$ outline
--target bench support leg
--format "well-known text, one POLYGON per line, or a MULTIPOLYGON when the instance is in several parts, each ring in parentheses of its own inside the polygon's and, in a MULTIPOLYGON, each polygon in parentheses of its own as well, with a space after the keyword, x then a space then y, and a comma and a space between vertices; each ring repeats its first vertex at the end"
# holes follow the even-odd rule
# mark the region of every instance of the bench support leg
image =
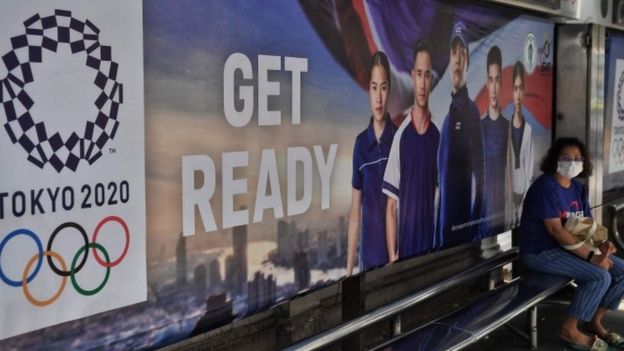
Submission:
POLYGON ((391 333, 393 337, 395 337, 401 334, 401 315, 396 315, 392 320, 392 328, 391 333))
MULTIPOLYGON (((365 310, 365 294, 363 274, 361 274, 345 279, 342 284, 342 321, 346 322, 361 316, 365 310)), ((363 348, 363 333, 356 333, 346 337, 342 342, 342 349, 349 350, 358 350, 363 348)))
POLYGON ((537 316, 537 305, 529 309, 529 324, 530 342, 530 346, 531 350, 536 350, 538 346, 537 344, 538 342, 537 316))

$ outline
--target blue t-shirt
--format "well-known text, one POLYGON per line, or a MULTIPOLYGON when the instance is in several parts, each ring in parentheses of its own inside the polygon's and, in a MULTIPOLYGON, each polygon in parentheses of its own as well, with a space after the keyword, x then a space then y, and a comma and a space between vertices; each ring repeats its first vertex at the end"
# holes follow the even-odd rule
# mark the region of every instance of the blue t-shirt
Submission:
POLYGON ((437 229, 444 241, 444 248, 480 239, 478 230, 483 216, 484 155, 480 119, 477 107, 469 97, 465 84, 452 97, 449 113, 445 118, 441 132, 438 159, 438 167, 440 175, 440 202, 437 229))
POLYGON ((435 227, 435 195, 437 184, 437 174, 436 158, 440 135, 436 126, 431 121, 424 134, 418 135, 410 117, 407 117, 397 131, 390 154, 384 177, 383 192, 398 201, 398 244, 399 258, 401 259, 424 254, 440 247, 442 243, 440 237, 436 236, 435 227))
POLYGON ((360 264, 364 270, 383 265, 388 262, 388 255, 385 232, 385 222, 387 198, 382 192, 382 181, 395 131, 388 115, 386 125, 378 143, 376 139, 372 122, 369 127, 358 135, 355 142, 353 157, 352 187, 361 191, 361 219, 360 264))
POLYGON ((487 112, 481 121, 482 130, 484 141, 484 149, 485 173, 484 177, 485 185, 485 195, 484 214, 487 219, 483 226, 481 237, 485 237, 498 234, 503 232, 505 228, 505 171, 507 162, 509 122, 502 113, 496 120, 492 120, 487 112))
POLYGON ((529 188, 524 201, 521 222, 521 230, 520 251, 526 253, 535 253, 559 247, 558 243, 547 230, 544 224, 543 219, 560 218, 564 225, 566 219, 571 216, 584 217, 591 217, 585 186, 577 180, 573 179, 570 187, 566 189, 560 185, 552 174, 541 174, 529 188))

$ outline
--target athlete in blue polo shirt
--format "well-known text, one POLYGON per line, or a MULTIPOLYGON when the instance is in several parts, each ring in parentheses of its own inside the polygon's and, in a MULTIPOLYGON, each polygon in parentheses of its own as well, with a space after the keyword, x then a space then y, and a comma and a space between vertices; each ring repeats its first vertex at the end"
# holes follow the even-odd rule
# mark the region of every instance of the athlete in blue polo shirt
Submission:
POLYGON ((466 29, 465 25, 460 21, 455 24, 451 37, 451 53, 449 63, 449 70, 453 90, 450 110, 444 121, 441 131, 438 159, 438 166, 440 174, 440 204, 438 214, 438 224, 436 228, 444 241, 444 248, 467 242, 480 239, 478 230, 483 216, 482 208, 483 198, 483 173, 484 169, 483 146, 479 112, 475 104, 469 97, 465 79, 469 63, 469 56, 467 42, 464 37, 466 29))
POLYGON ((388 252, 386 246, 385 223, 386 197, 382 192, 382 180, 395 131, 389 115, 386 110, 390 88, 390 70, 387 57, 381 52, 376 52, 373 56, 369 84, 369 96, 372 115, 368 128, 359 134, 356 139, 353 153, 352 202, 349 220, 348 239, 347 276, 353 273, 359 230, 361 234, 359 260, 361 269, 365 270, 380 266, 388 263, 388 252))
POLYGON ((440 134, 438 130, 431 120, 428 101, 432 83, 432 66, 429 45, 426 39, 421 39, 416 45, 414 51, 414 65, 411 73, 414 86, 414 104, 395 135, 384 176, 383 191, 388 197, 386 234, 388 239, 388 247, 390 259, 392 261, 426 253, 440 246, 440 239, 435 236, 435 211, 434 207, 437 182, 436 158, 440 134))
POLYGON ((484 175, 485 187, 485 195, 484 212, 486 220, 483 224, 481 238, 501 233, 505 230, 506 218, 506 197, 511 198, 510 172, 508 170, 509 132, 510 126, 509 119, 502 113, 500 102, 500 95, 502 64, 502 55, 498 46, 493 46, 489 51, 487 57, 487 74, 488 106, 481 118, 481 124, 484 142, 484 151, 485 171, 484 175))

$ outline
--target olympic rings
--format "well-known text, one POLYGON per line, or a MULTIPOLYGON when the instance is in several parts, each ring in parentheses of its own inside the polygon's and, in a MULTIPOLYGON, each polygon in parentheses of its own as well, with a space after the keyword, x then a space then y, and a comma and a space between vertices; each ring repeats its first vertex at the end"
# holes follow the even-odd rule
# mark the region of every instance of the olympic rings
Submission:
POLYGON ((107 216, 97 224, 89 242, 85 229, 81 225, 74 222, 65 222, 56 227, 48 240, 45 252, 40 237, 29 229, 20 228, 9 233, 0 243, 0 258, 5 247, 10 240, 19 235, 25 235, 32 239, 37 246, 37 251, 29 260, 24 269, 20 280, 11 280, 2 269, 1 260, 0 261, 0 280, 11 287, 21 287, 27 301, 33 305, 41 307, 49 305, 56 301, 63 292, 69 276, 73 287, 80 295, 91 296, 100 292, 109 280, 111 268, 118 265, 126 257, 130 243, 130 230, 125 220, 117 216, 107 216), (51 298, 40 300, 33 297, 27 285, 39 274, 45 256, 50 268, 54 273, 62 277, 61 285, 51 298), (122 252, 118 258, 112 262, 106 249, 100 244, 96 240, 104 225, 110 222, 117 222, 124 231, 125 241, 122 252), (53 243, 59 233, 68 228, 74 228, 80 233, 84 241, 84 245, 79 248, 72 260, 68 271, 65 261, 60 254, 52 249, 53 243), (97 287, 91 290, 85 289, 79 285, 76 279, 76 275, 84 266, 89 255, 89 249, 92 249, 98 264, 106 269, 105 277, 97 287), (97 251, 101 251, 104 256, 103 260, 97 251), (34 270, 29 274, 34 264, 34 270), (53 259, 59 262, 54 263, 53 259), (56 264, 60 264, 60 268, 56 264))
MULTIPOLYGON (((52 251, 52 244, 55 238, 59 232, 68 227, 72 227, 79 231, 82 236, 84 241, 84 246, 89 244, 88 237, 85 231, 81 226, 76 223, 72 222, 66 222, 57 227, 52 234, 49 239, 47 247, 47 251, 52 251)), ((70 276, 70 274, 79 272, 82 268, 86 262, 88 254, 88 250, 83 257, 81 262, 76 269, 76 271, 68 272, 70 271, 59 270, 54 264, 52 260, 52 256, 48 256, 48 263, 51 269, 57 274, 65 277, 70 276)))
POLYGON ((97 236, 104 224, 110 221, 114 221, 119 223, 123 227, 126 238, 126 243, 122 252, 119 258, 113 262, 110 262, 107 258, 107 262, 105 262, 101 259, 96 250, 93 246, 93 252, 95 257, 99 264, 105 267, 113 267, 119 264, 123 259, 127 253, 129 246, 130 237, 129 236, 129 230, 127 225, 120 217, 114 216, 108 216, 98 223, 92 237, 92 242, 96 243, 97 236))
MULTIPOLYGON (((34 261, 42 257, 36 253, 28 262, 23 272, 22 285, 23 292, 27 300, 32 304, 41 307, 46 306, 52 303, 59 298, 63 291, 65 287, 67 278, 63 276, 60 288, 57 291, 52 297, 47 300, 38 300, 33 297, 28 289, 27 284, 26 278, 27 274, 31 267, 34 261)), ((50 260, 52 256, 57 259, 60 263, 63 270, 67 269, 66 268, 66 264, 62 257, 57 253, 49 250, 44 252, 43 251, 43 255, 48 257, 50 260)))
MULTIPOLYGON (((38 255, 39 259, 36 267, 34 271, 31 275, 27 280, 27 284, 31 282, 39 271, 41 267, 43 259, 43 248, 40 240, 36 234, 31 231, 27 229, 17 229, 12 232, 4 238, 0 244, 0 257, 1 259, 3 249, 9 240, 18 235, 21 234, 27 235, 33 239, 37 245, 38 251, 38 255)), ((22 285, 22 281, 15 281, 8 278, 4 273, 0 264, 0 279, 9 285, 14 287, 18 287, 22 285)))
MULTIPOLYGON (((74 273, 70 276, 71 280, 73 286, 77 292, 83 295, 90 296, 96 294, 102 290, 108 280, 110 273, 110 264, 106 268, 106 273, 105 277, 103 281, 99 286, 92 290, 85 290, 80 287, 76 281, 74 273)), ((84 251, 88 251, 88 246, 94 249, 92 250, 98 249, 102 251, 106 259, 106 263, 111 263, 107 252, 102 245, 94 242, 90 243, 86 246, 81 247, 75 255, 71 265, 71 271, 73 271, 77 260, 79 255, 84 251)))

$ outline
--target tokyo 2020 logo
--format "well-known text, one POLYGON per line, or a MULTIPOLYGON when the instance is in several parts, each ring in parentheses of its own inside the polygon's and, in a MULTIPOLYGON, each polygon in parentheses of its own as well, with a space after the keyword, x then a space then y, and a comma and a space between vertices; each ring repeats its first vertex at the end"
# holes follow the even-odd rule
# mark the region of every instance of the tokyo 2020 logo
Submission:
MULTIPOLYGON (((123 86, 118 80, 119 65, 112 60, 112 50, 110 46, 101 45, 99 38, 100 29, 88 19, 82 21, 73 17, 70 11, 56 10, 54 15, 43 17, 37 14, 24 21, 25 33, 10 38, 12 50, 1 57, 8 74, 0 80, 0 100, 3 106, 1 110, 5 117, 3 123, 4 129, 13 144, 19 144, 26 153, 28 161, 42 169, 48 162, 59 174, 65 167, 75 172, 82 159, 91 165, 102 156, 102 149, 109 140, 114 138, 119 125, 118 117, 120 106, 123 102, 123 86), (44 121, 47 116, 32 116, 31 109, 36 103, 28 92, 29 84, 35 82, 32 66, 36 64, 43 64, 43 55, 46 51, 56 53, 58 48, 63 45, 69 46, 72 54, 84 56, 86 66, 94 70, 92 83, 101 91, 93 103, 97 109, 97 113, 86 121, 85 125, 64 138, 58 132, 51 134, 44 121)), ((71 104, 71 100, 58 103, 71 104)))

